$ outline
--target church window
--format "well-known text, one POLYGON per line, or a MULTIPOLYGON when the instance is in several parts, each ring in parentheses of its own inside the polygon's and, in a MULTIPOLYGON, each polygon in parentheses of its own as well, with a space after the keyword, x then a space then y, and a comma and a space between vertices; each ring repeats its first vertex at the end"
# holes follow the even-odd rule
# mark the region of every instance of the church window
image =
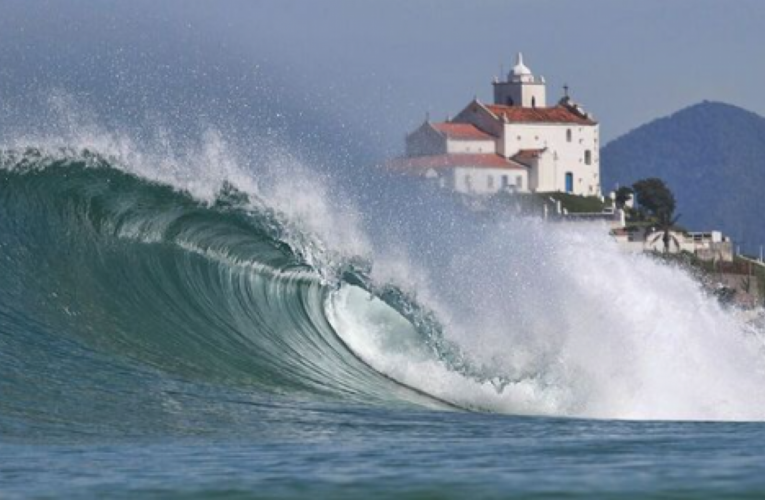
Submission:
POLYGON ((592 163, 592 154, 591 150, 586 150, 585 153, 585 164, 587 165, 591 165, 592 163))
POLYGON ((567 129, 566 134, 566 138, 567 142, 572 142, 572 133, 571 129, 567 129))

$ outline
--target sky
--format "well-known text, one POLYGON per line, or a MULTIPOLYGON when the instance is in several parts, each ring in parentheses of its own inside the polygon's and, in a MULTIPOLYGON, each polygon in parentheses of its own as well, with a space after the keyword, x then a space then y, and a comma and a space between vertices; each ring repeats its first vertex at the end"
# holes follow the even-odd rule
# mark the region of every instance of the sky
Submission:
MULTIPOLYGON (((564 84, 570 85, 572 96, 600 120, 603 144, 644 123, 703 100, 723 101, 765 115, 765 56, 765 2, 761 0, 409 0, 394 1, 346 0, 301 1, 295 0, 182 0, 0 0, 0 107, 53 90, 112 105, 112 114, 129 114, 141 106, 179 116, 185 113, 235 115, 263 123, 310 129, 331 136, 354 133, 378 155, 401 153, 404 135, 422 122, 428 111, 435 120, 457 114, 474 96, 490 102, 492 77, 512 67, 516 52, 523 51, 528 67, 548 80, 548 101, 558 100, 564 84)), ((19 115, 6 112, 5 125, 19 115)))

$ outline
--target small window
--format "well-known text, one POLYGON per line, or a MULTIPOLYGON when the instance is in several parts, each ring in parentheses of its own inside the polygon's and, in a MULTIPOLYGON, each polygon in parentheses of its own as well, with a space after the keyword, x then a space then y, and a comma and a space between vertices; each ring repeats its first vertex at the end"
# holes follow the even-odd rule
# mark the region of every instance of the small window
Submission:
POLYGON ((567 129, 566 134, 566 138, 567 142, 572 142, 572 133, 571 129, 567 129))
POLYGON ((494 187, 494 180, 493 176, 489 175, 487 179, 487 186, 489 189, 493 189, 494 187))
POLYGON ((520 190, 523 189, 523 177, 521 176, 517 176, 516 179, 516 188, 520 190))
POLYGON ((501 187, 504 189, 508 187, 509 185, 509 176, 507 175, 502 175, 501 182, 501 187))
POLYGON ((465 186, 467 191, 470 192, 472 191, 472 183, 470 175, 465 175, 464 180, 465 186))
POLYGON ((586 150, 585 153, 585 164, 587 165, 591 165, 592 163, 592 154, 591 150, 586 150))
POLYGON ((532 97, 531 104, 532 108, 536 108, 536 98, 534 97, 532 97))

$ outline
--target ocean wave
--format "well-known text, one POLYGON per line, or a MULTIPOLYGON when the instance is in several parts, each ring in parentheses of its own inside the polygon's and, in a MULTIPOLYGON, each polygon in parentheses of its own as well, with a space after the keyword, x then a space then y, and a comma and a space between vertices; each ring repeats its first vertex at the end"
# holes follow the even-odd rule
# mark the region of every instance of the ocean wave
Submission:
MULTIPOLYGON (((445 405, 421 392, 407 388, 363 363, 341 340, 327 319, 327 305, 344 281, 307 263, 303 256, 307 249, 290 247, 283 236, 288 230, 278 213, 227 184, 212 203, 198 201, 187 193, 122 172, 103 157, 86 152, 52 158, 31 150, 18 155, 6 155, 0 175, 1 249, 0 331, 6 357, 12 356, 9 337, 14 336, 15 356, 28 357, 32 348, 44 357, 73 356, 73 351, 57 352, 51 347, 63 341, 79 352, 95 351, 182 379, 250 388, 254 391, 340 399, 368 404, 395 402, 433 406, 445 405)), ((339 273, 363 282, 350 261, 339 273)), ((11 392, 46 391, 25 381, 11 392)), ((84 363, 74 377, 88 377, 89 365, 84 363)), ((39 384, 52 383, 40 373, 39 384)), ((4 398, 0 407, 16 404, 4 398)))
MULTIPOLYGON (((25 149, 5 150, 0 156, 0 384, 0 423, 4 428, 50 418, 52 407, 61 426, 75 421, 89 429, 93 415, 82 403, 105 397, 112 422, 135 406, 167 404, 163 387, 213 387, 245 392, 262 402, 275 396, 287 401, 333 401, 348 405, 403 406, 520 414, 607 418, 758 419, 762 410, 757 382, 763 374, 760 333, 748 334, 701 293, 683 272, 652 262, 630 260, 599 242, 587 242, 585 234, 561 232, 555 236, 570 242, 566 254, 550 243, 533 247, 551 228, 525 222, 530 250, 517 243, 514 254, 518 267, 510 275, 492 272, 505 264, 503 226, 475 246, 459 272, 442 274, 454 285, 432 295, 416 279, 407 285, 385 277, 376 258, 362 252, 368 243, 342 251, 346 242, 355 240, 309 205, 296 207, 264 197, 264 190, 244 189, 223 179, 210 197, 201 197, 182 186, 140 175, 152 165, 126 166, 121 159, 87 149, 25 149), (648 294, 634 304, 608 290, 612 273, 627 270, 624 286, 648 294), (652 293, 653 273, 678 289, 652 293), (697 334, 686 312, 704 308, 697 334), (663 315, 663 321, 632 321, 642 312, 663 315), (719 360, 712 372, 698 371, 713 358, 719 360), (537 266, 520 266, 529 252, 537 266), (623 318, 620 332, 607 318, 623 318)), ((459 262, 464 245, 445 242, 459 262)))

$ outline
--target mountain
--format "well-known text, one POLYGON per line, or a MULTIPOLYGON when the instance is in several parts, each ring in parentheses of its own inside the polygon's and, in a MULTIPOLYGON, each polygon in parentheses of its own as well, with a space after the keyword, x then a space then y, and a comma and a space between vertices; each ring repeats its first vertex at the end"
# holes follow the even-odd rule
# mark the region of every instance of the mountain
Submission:
POLYGON ((601 163, 604 192, 612 190, 616 184, 629 185, 641 178, 658 177, 664 180, 675 194, 679 213, 683 214, 679 223, 691 230, 705 230, 720 229, 750 253, 757 252, 760 244, 765 245, 765 141, 765 118, 743 109, 728 104, 706 101, 644 125, 609 143, 601 152, 601 163))

